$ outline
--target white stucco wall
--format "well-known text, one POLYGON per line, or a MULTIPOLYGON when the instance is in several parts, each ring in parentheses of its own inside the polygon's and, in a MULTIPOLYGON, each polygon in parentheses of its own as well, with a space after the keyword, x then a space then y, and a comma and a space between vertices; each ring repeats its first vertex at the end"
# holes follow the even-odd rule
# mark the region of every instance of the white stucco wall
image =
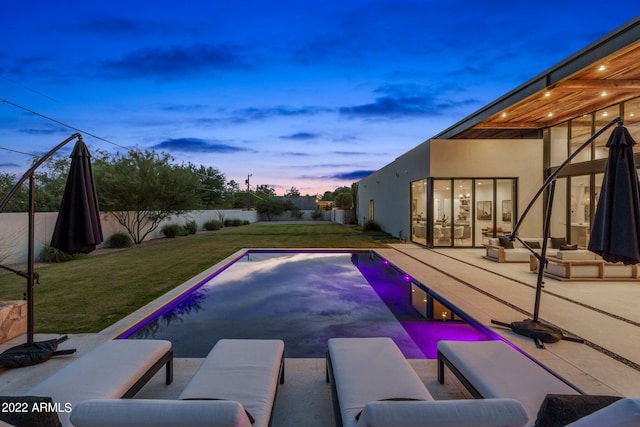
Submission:
POLYGON ((409 241, 410 223, 410 182, 426 178, 429 173, 429 142, 425 142, 399 157, 393 162, 360 181, 358 189, 358 202, 359 224, 363 224, 369 220, 369 201, 374 199, 375 207, 375 222, 381 225, 384 231, 396 237, 409 241))
MULTIPOLYGON (((0 263, 6 265, 22 263, 27 261, 28 253, 28 213, 0 213, 0 263)), ((196 221, 200 229, 206 221, 219 219, 218 213, 222 213, 224 219, 236 219, 247 220, 252 223, 259 220, 257 211, 249 211, 238 209, 231 210, 219 210, 191 211, 181 215, 176 215, 167 219, 153 232, 148 235, 145 240, 163 237, 161 230, 162 225, 169 223, 183 224, 189 221, 196 221)), ((36 258, 44 247, 50 243, 58 213, 35 213, 34 232, 35 254, 36 258)), ((118 223, 112 215, 103 213, 101 217, 101 224, 105 241, 114 232, 125 232, 124 228, 118 223)))
MULTIPOLYGON (((358 196, 359 220, 360 225, 369 220, 369 202, 374 199, 375 209, 375 221, 382 226, 384 230, 394 236, 407 238, 410 227, 410 182, 426 178, 518 178, 518 194, 517 209, 520 214, 543 182, 542 140, 523 140, 432 140, 421 144, 359 182, 358 196)), ((519 232, 520 236, 534 236, 540 234, 542 219, 542 200, 534 207, 519 232)))

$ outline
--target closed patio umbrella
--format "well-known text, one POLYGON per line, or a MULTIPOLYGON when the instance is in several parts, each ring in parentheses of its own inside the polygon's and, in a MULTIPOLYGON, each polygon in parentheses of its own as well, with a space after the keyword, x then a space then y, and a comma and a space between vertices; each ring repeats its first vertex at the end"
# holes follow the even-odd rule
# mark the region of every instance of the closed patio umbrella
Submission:
POLYGON ((51 242, 51 246, 68 253, 74 253, 79 252, 88 253, 94 250, 103 240, 97 196, 90 161, 90 153, 80 136, 71 154, 71 165, 58 216, 51 242))
POLYGON ((606 262, 621 262, 628 265, 640 263, 640 194, 638 178, 634 161, 633 147, 635 142, 625 127, 619 125, 613 131, 606 145, 609 149, 609 154, 597 207, 593 222, 588 249, 601 256, 606 262))

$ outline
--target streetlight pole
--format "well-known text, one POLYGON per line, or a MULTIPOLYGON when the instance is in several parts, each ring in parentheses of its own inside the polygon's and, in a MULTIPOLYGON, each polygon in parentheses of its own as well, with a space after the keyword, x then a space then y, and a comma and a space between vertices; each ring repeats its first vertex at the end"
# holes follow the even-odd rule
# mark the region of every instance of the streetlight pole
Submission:
POLYGON ((253 175, 249 173, 245 182, 247 185, 247 210, 250 210, 250 177, 253 175))

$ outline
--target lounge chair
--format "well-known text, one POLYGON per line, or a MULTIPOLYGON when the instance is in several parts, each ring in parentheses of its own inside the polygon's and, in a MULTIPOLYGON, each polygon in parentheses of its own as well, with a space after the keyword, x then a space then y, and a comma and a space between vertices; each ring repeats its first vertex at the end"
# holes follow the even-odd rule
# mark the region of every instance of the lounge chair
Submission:
POLYGON ((332 399, 337 427, 406 427, 420 426, 475 427, 500 425, 505 426, 523 426, 527 421, 526 413, 518 401, 510 399, 487 399, 483 401, 465 400, 435 401, 416 372, 390 338, 333 338, 328 341, 327 364, 327 381, 331 383, 332 399))
POLYGON ((539 410, 547 394, 568 394, 572 395, 583 394, 580 390, 541 366, 503 341, 497 340, 477 342, 451 341, 439 341, 438 346, 438 379, 440 383, 444 384, 444 366, 446 365, 456 376, 475 398, 512 398, 520 401, 526 411, 531 424, 535 421, 539 410))
POLYGON ((79 402, 90 399, 133 397, 162 367, 166 365, 166 384, 171 383, 173 378, 173 355, 170 341, 158 340, 110 340, 100 345, 62 368, 26 392, 26 396, 48 396, 64 410, 57 413, 63 426, 70 426, 68 409, 75 407, 79 402))
POLYGON ((270 423, 277 392, 278 383, 284 383, 284 343, 280 340, 236 340, 224 339, 217 342, 180 395, 178 400, 162 400, 134 399, 128 402, 114 399, 93 400, 81 403, 72 412, 71 419, 76 427, 92 427, 113 425, 142 427, 146 426, 155 427, 178 425, 185 427, 213 426, 220 427, 267 427, 270 423), (118 413, 117 423, 109 414, 118 413))
POLYGON ((254 419, 253 427, 265 427, 269 425, 279 383, 284 383, 284 342, 280 340, 244 340, 224 339, 218 341, 206 358, 194 376, 180 395, 178 399, 217 399, 237 401, 241 403, 250 416, 254 419))

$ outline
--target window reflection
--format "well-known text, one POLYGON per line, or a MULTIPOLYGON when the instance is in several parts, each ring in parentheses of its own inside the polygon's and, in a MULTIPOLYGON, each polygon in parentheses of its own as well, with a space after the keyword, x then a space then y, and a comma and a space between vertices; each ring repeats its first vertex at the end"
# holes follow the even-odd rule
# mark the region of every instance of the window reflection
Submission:
POLYGON ((427 193, 426 189, 427 179, 411 182, 411 214, 412 222, 411 239, 412 241, 423 245, 427 245, 427 236, 426 232, 427 226, 427 193))

